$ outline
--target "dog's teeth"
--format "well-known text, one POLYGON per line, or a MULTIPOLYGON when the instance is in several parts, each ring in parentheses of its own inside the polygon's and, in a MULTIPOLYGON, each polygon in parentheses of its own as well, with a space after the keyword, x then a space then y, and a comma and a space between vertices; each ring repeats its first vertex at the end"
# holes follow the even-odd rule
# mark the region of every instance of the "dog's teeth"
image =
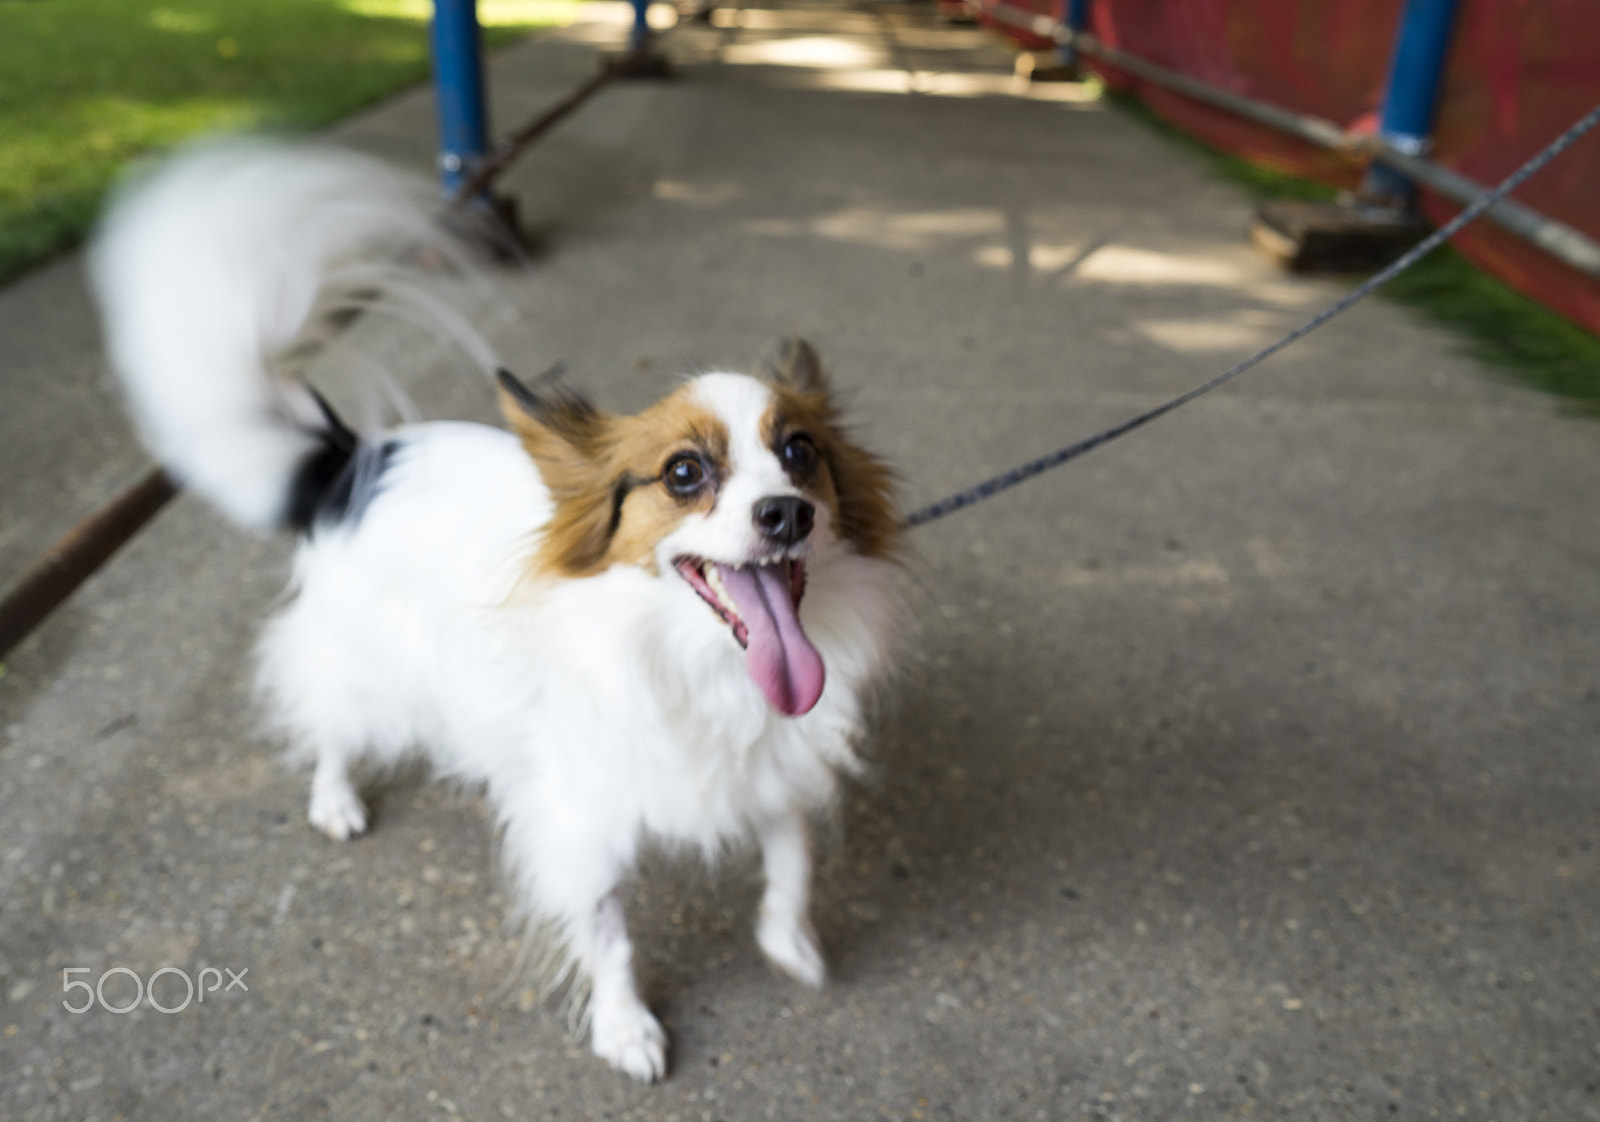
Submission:
POLYGON ((705 578, 708 585, 717 597, 722 606, 731 612, 737 614, 735 605, 722 580, 719 569, 714 565, 707 565, 705 569, 705 578))

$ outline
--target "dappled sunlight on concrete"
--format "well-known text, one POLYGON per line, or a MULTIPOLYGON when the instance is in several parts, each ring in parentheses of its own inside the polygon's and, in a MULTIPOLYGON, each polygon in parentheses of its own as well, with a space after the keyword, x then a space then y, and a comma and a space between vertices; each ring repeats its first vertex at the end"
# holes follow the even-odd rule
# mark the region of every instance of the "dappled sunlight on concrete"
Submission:
POLYGON ((730 64, 759 64, 834 69, 846 69, 879 67, 888 59, 888 51, 854 39, 834 36, 803 36, 791 38, 775 38, 732 44, 723 51, 722 60, 730 64))
POLYGON ((713 207, 723 205, 744 195, 743 185, 732 181, 720 181, 704 184, 698 184, 676 179, 659 179, 652 186, 652 193, 657 199, 698 207, 713 207))
POLYGON ((1100 249, 1078 267, 1077 274, 1081 279, 1103 283, 1141 285, 1164 284, 1219 286, 1237 288, 1248 278, 1249 272, 1239 264, 1220 260, 1210 254, 1166 252, 1112 244, 1100 249))
MULTIPOLYGON (((576 18, 603 19, 610 14, 610 7, 629 7, 625 4, 606 5, 598 4, 581 5, 571 0, 477 0, 478 21, 484 27, 517 26, 532 24, 564 24, 576 18), (591 9, 601 9, 591 16, 591 9)), ((340 0, 341 6, 354 13, 370 17, 406 19, 424 24, 433 18, 433 0, 340 0)))
POLYGON ((776 86, 856 92, 949 97, 1008 97, 1073 105, 1090 105, 1101 98, 1098 82, 1030 83, 1011 69, 1004 46, 980 33, 958 29, 920 29, 882 11, 867 8, 848 10, 717 8, 710 14, 710 26, 727 36, 709 54, 719 66, 772 68, 782 73, 768 80, 776 86), (985 47, 985 59, 1000 58, 1005 66, 974 66, 974 44, 985 47))
POLYGON ((1008 97, 1070 105, 1088 106, 1100 101, 1102 90, 1097 82, 1033 83, 1011 71, 973 70, 963 64, 968 61, 961 53, 949 52, 948 43, 919 51, 915 62, 907 58, 906 48, 915 45, 882 33, 870 24, 850 34, 837 27, 827 28, 833 34, 815 34, 814 21, 755 19, 775 13, 717 10, 712 23, 723 28, 779 30, 787 21, 795 31, 810 32, 789 37, 778 34, 748 35, 721 47, 716 58, 723 65, 772 67, 790 71, 775 82, 788 87, 893 94, 910 94, 945 97, 1008 97))
POLYGON ((773 9, 749 7, 717 7, 711 14, 711 25, 721 29, 739 28, 756 31, 777 31, 781 32, 852 29, 859 30, 871 30, 874 26, 870 17, 859 11, 821 11, 813 9, 773 9))
POLYGON ((791 76, 784 83, 791 86, 843 91, 924 95, 942 97, 1013 97, 1025 100, 1085 106, 1098 102, 1100 95, 1098 88, 1087 84, 1064 83, 1031 85, 1015 75, 955 73, 931 70, 879 69, 851 69, 820 73, 803 78, 791 76))
POLYGON ((1288 326, 1280 316, 1253 310, 1244 310, 1227 315, 1187 319, 1133 320, 1132 328, 1147 339, 1176 352, 1201 354, 1237 352, 1241 355, 1268 344, 1288 326))
MULTIPOLYGON (((742 218, 738 229, 755 238, 815 238, 904 253, 958 250, 977 269, 1026 276, 1040 283, 1183 290, 1195 288, 1230 291, 1247 300, 1290 308, 1305 307, 1324 298, 1318 288, 1281 280, 1233 242, 1177 252, 1117 244, 1103 235, 1067 240, 1033 238, 1029 228, 1070 224, 1070 212, 1047 210, 1010 214, 998 207, 923 208, 916 204, 879 202, 851 206, 805 218, 742 218)), ((1246 310, 1226 321, 1213 317, 1192 323, 1181 318, 1141 321, 1136 328, 1146 339, 1177 351, 1207 352, 1265 344, 1269 332, 1285 326, 1272 314, 1246 310)), ((665 181, 655 186, 656 197, 701 206, 717 205, 742 195, 736 185, 727 183, 701 186, 665 181)))
POLYGON ((1004 217, 1000 211, 987 208, 961 208, 946 210, 898 210, 868 206, 856 206, 806 220, 786 219, 755 219, 744 222, 741 227, 746 233, 766 237, 811 236, 901 251, 926 250, 955 239, 963 239, 994 233, 1004 227, 1004 217))
MULTIPOLYGON (((569 27, 564 30, 563 36, 570 41, 590 44, 614 50, 622 44, 618 32, 631 26, 634 21, 634 8, 625 0, 590 0, 578 8, 569 27)), ((647 18, 652 28, 660 32, 676 27, 679 20, 677 6, 663 2, 654 2, 648 9, 647 18)), ((348 0, 359 3, 371 2, 387 3, 395 0, 348 0)), ((432 0, 422 0, 431 10, 432 0)), ((417 0, 400 0, 411 4, 417 0)))

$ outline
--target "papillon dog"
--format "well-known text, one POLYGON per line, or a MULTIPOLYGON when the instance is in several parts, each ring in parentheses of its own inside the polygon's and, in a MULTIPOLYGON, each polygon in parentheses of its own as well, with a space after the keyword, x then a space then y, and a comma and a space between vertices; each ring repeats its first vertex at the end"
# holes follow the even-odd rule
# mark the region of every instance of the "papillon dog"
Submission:
POLYGON ((812 863, 810 825, 854 770, 868 702, 893 658, 899 528, 888 469, 847 435, 815 351, 796 341, 763 377, 717 372, 694 377, 636 416, 609 414, 573 392, 497 375, 508 430, 469 423, 418 423, 357 436, 318 393, 279 363, 339 278, 369 280, 379 252, 437 242, 441 236, 414 184, 376 162, 350 154, 267 142, 231 141, 186 152, 121 194, 102 223, 89 259, 111 359, 143 439, 174 477, 245 528, 298 532, 288 601, 264 626, 257 679, 270 721, 312 771, 309 822, 336 841, 362 834, 370 822, 352 768, 423 753, 440 776, 481 787, 497 815, 520 917, 551 930, 585 993, 592 1051, 641 1081, 665 1075, 667 1036, 640 996, 619 887, 646 843, 713 854, 748 840, 759 845, 765 879, 755 936, 768 959, 804 985, 821 985, 826 965, 808 914, 812 863))

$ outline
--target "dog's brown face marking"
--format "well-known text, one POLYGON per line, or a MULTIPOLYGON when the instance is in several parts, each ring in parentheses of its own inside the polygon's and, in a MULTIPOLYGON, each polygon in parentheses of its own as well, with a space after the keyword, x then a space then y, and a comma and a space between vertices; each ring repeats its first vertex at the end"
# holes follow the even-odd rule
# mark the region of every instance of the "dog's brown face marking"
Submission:
POLYGON ((788 340, 781 355, 769 369, 775 400, 763 421, 762 440, 774 452, 792 483, 830 506, 838 536, 865 557, 891 557, 899 547, 901 530, 893 499, 893 474, 880 459, 851 442, 841 422, 830 384, 815 350, 801 339, 788 340))
MULTIPOLYGON (((607 414, 568 390, 535 394, 502 375, 502 408, 538 468, 556 507, 530 566, 534 575, 585 577, 622 563, 657 571, 656 547, 693 513, 709 514, 716 506, 720 486, 734 470, 726 421, 696 398, 692 382, 633 417, 607 414)), ((891 473, 879 459, 852 443, 843 430, 826 376, 810 345, 794 340, 768 374, 773 399, 761 421, 761 437, 795 488, 829 509, 836 535, 861 555, 878 558, 894 554, 901 528, 893 506, 891 473)))
POLYGON ((571 577, 591 575, 620 562, 656 570, 654 546, 691 512, 710 512, 716 502, 718 486, 729 470, 729 439, 721 418, 695 403, 688 387, 684 387, 633 417, 607 414, 571 393, 536 398, 538 413, 530 411, 531 400, 502 390, 502 406, 510 424, 537 465, 555 504, 555 514, 544 532, 532 566, 536 572, 571 577))

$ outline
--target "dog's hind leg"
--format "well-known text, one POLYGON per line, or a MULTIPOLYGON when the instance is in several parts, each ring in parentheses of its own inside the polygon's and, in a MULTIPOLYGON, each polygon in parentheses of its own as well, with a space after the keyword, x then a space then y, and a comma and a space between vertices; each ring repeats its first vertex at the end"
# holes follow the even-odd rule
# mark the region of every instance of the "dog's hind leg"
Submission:
MULTIPOLYGON (((393 664, 378 666, 363 650, 354 646, 348 633, 356 628, 337 626, 327 605, 340 602, 342 588, 325 589, 322 584, 306 581, 296 599, 267 624, 258 647, 257 688, 272 727, 289 743, 288 760, 297 767, 314 761, 308 816, 311 825, 338 842, 366 832, 369 814, 352 779, 351 768, 374 748, 378 732, 387 726, 391 734, 379 743, 403 744, 400 732, 409 730, 398 711, 406 691, 393 688, 379 693, 381 704, 370 700, 376 688, 395 678, 393 664)), ((296 559, 297 568, 307 566, 313 547, 304 543, 296 559)), ((386 762, 400 753, 391 751, 379 755, 386 762)))
POLYGON ((759 832, 766 883, 757 928, 758 944, 773 964, 805 985, 820 987, 826 979, 826 967, 809 914, 812 865, 809 833, 804 816, 797 811, 764 825, 759 832))
POLYGON ((339 750, 324 748, 319 751, 312 780, 308 817, 312 825, 337 842, 363 833, 367 826, 367 809, 351 777, 349 756, 339 750))

